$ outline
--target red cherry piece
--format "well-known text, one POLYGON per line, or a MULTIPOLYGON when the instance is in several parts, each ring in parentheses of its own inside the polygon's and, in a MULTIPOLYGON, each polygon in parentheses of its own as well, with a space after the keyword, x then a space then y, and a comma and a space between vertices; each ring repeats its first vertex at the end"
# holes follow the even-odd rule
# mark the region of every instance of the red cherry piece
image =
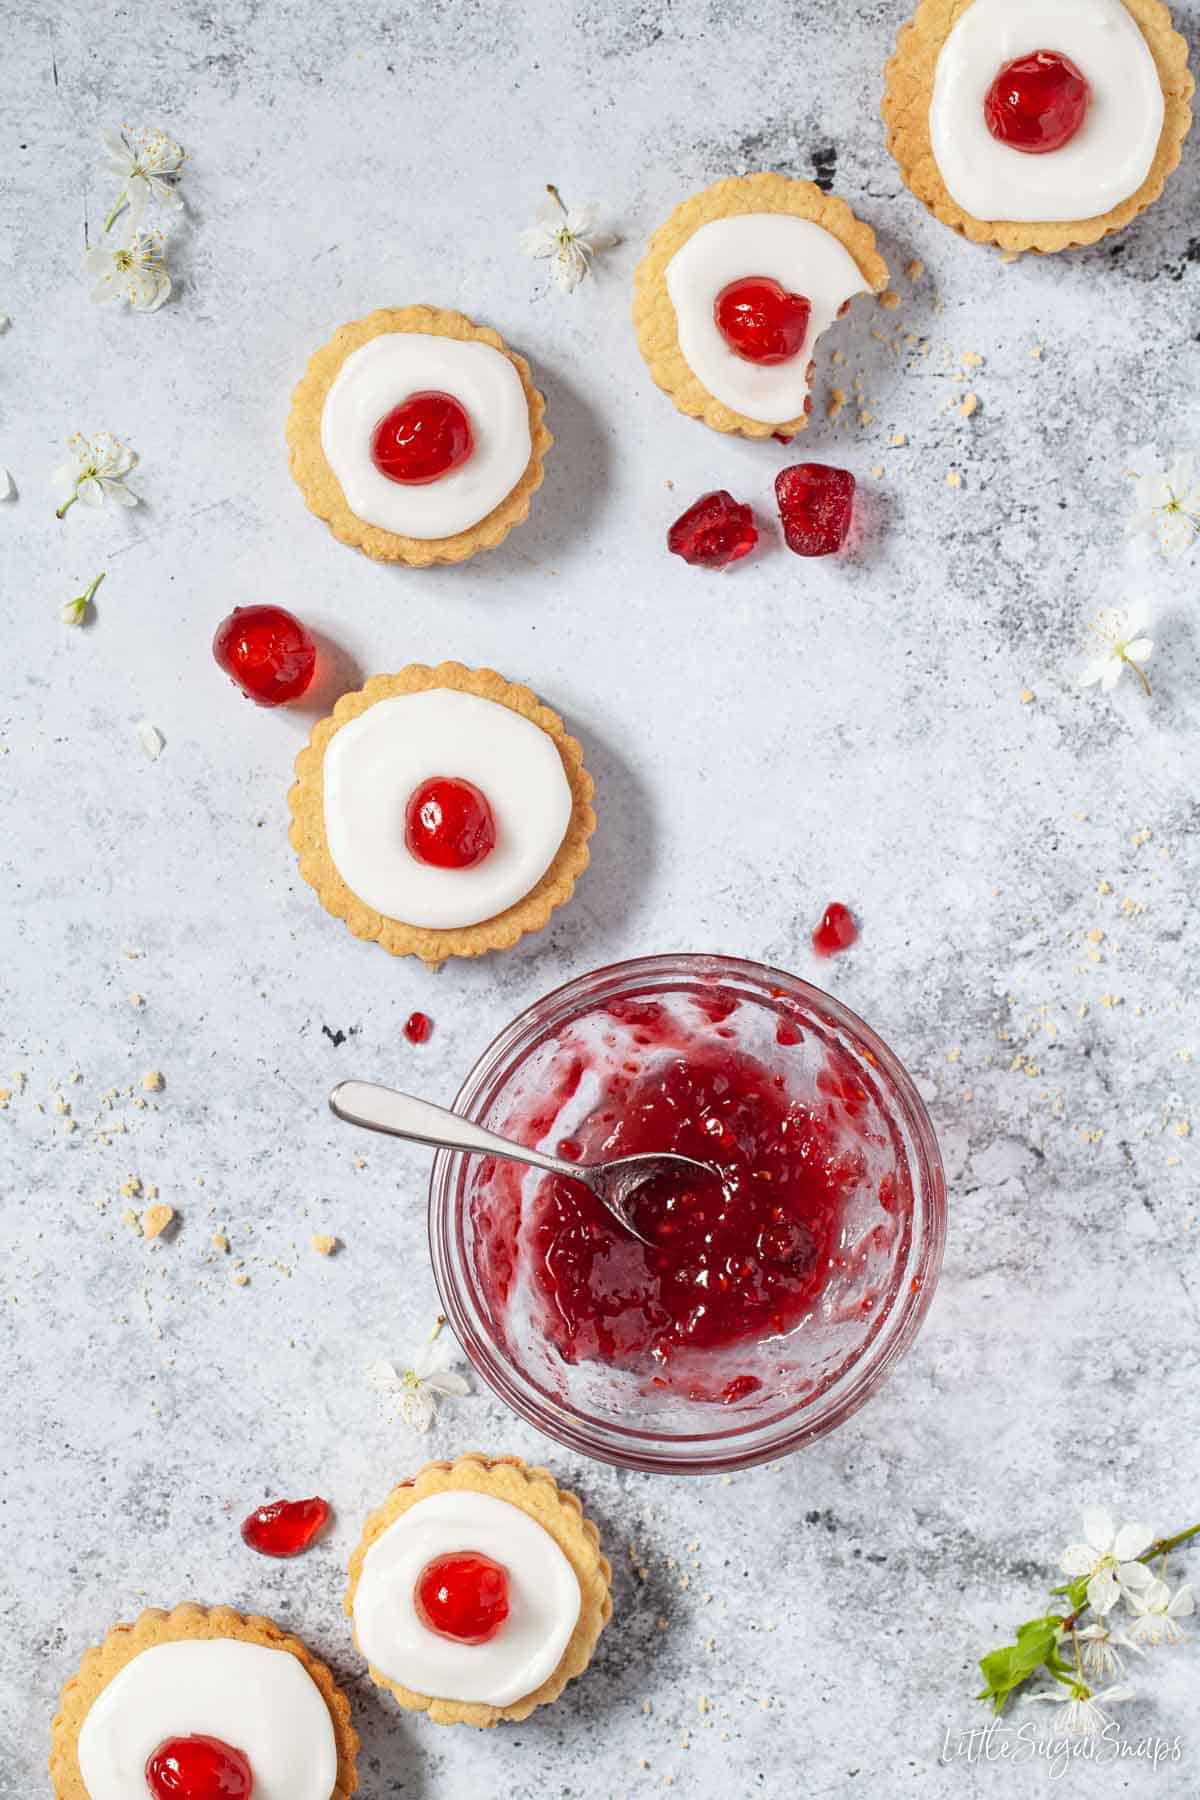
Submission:
POLYGON ((750 506, 735 501, 727 490, 717 490, 704 495, 676 520, 667 533, 668 549, 692 565, 718 569, 726 568, 749 553, 757 543, 758 533, 750 506))
POLYGON ((411 1044, 422 1044, 429 1040, 433 1027, 433 1022, 427 1014, 415 1010, 407 1019, 403 1028, 404 1035, 411 1044))
POLYGON ((218 627, 211 646, 216 662, 252 701, 271 708, 297 698, 306 691, 314 674, 317 652, 315 640, 301 621, 285 609, 270 605, 238 606, 218 627))
POLYGON ((145 1770, 147 1787, 154 1800, 251 1800, 255 1783, 249 1762, 242 1752, 215 1738, 203 1735, 167 1738, 148 1758, 145 1770))
POLYGON ((487 1642, 497 1634, 509 1615, 508 1576, 505 1568, 480 1552, 458 1552, 435 1557, 422 1569, 414 1590, 414 1605, 421 1622, 434 1634, 473 1646, 487 1642))
POLYGON ((993 137, 1012 148, 1028 154, 1044 154, 1062 148, 1078 133, 1085 119, 1090 99, 1089 83, 1074 62, 1057 51, 1039 50, 1010 62, 1000 69, 984 99, 985 122, 993 137))
POLYGON ((416 860, 434 867, 461 870, 479 865, 495 848, 497 835, 494 817, 487 798, 473 783, 459 778, 438 775, 421 784, 408 799, 405 818, 405 843, 416 860))
POLYGON ((811 557, 837 553, 845 543, 852 523, 855 481, 851 472, 818 463, 801 463, 782 470, 776 478, 775 489, 787 546, 796 554, 811 557))
POLYGON ((827 957, 840 953, 853 945, 859 937, 859 929, 850 911, 844 904, 835 902, 827 907, 820 923, 812 934, 812 946, 817 955, 827 957))
POLYGON ((753 275, 738 279, 723 288, 714 302, 714 320, 722 336, 733 352, 745 360, 762 365, 776 365, 790 360, 800 351, 806 335, 811 314, 811 303, 806 297, 788 291, 777 281, 767 276, 753 275))
POLYGON ((388 412, 375 427, 371 442, 371 455, 376 468, 388 479, 404 485, 428 485, 466 463, 473 451, 474 443, 469 415, 458 400, 446 393, 432 390, 414 393, 388 412))
POLYGON ((330 1505, 323 1499, 314 1497, 296 1501, 281 1500, 261 1506, 244 1520, 241 1529, 242 1539, 248 1546, 261 1554, 277 1558, 293 1557, 308 1549, 327 1522, 330 1514, 330 1505))

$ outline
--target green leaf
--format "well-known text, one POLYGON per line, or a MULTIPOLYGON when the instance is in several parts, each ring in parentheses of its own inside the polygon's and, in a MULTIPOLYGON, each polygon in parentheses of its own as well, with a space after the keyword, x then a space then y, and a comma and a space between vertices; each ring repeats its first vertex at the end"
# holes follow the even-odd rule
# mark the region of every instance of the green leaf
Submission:
POLYGON ((991 1699, 995 1713, 1001 1712, 1013 1691, 1024 1683, 1041 1666, 1053 1667, 1054 1662, 1060 1662, 1055 1636, 1062 1623, 1061 1614, 1042 1615, 1018 1627, 1016 1643, 998 1648, 981 1659, 979 1665, 987 1685, 975 1697, 981 1700, 991 1699))

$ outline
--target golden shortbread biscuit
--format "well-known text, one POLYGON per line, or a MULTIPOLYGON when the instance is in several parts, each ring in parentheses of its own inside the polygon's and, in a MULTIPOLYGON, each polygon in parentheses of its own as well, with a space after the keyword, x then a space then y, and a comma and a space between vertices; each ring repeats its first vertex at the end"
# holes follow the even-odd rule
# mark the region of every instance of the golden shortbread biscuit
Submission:
POLYGON ((506 346, 496 331, 476 324, 462 314, 423 305, 382 309, 340 327, 331 340, 314 354, 294 393, 286 430, 291 470, 310 510, 327 523, 334 536, 377 560, 416 567, 463 562, 479 551, 496 548, 513 527, 527 519, 532 495, 544 480, 544 457, 554 440, 544 423, 545 400, 533 383, 528 362, 506 346), (528 401, 531 457, 518 483, 490 513, 469 528, 446 538, 422 539, 393 533, 360 519, 351 509, 325 456, 321 440, 322 413, 328 391, 347 357, 373 337, 396 332, 414 332, 482 342, 501 352, 517 370, 528 401))
POLYGON ((288 795, 292 819, 288 838, 298 854, 300 871, 329 913, 343 920, 355 936, 376 941, 392 955, 414 955, 435 968, 452 956, 471 957, 514 946, 522 936, 542 928, 556 909, 567 903, 589 861, 588 842, 597 824, 592 804, 593 782, 583 764, 582 746, 568 733, 560 716, 542 704, 527 687, 511 683, 491 669, 472 670, 453 661, 433 667, 412 664, 393 675, 373 676, 362 689, 342 696, 331 714, 314 727, 309 742, 295 760, 296 781, 288 795), (504 705, 538 725, 556 744, 572 794, 572 812, 564 838, 550 866, 532 890, 505 911, 477 924, 446 929, 415 926, 383 915, 366 905, 343 881, 330 855, 324 826, 323 764, 326 747, 340 727, 382 699, 438 688, 456 689, 504 705))
POLYGON ((367 1552, 382 1533, 415 1503, 437 1493, 466 1490, 490 1495, 520 1508, 547 1531, 570 1562, 579 1583, 582 1604, 573 1634, 555 1671, 537 1690, 503 1707, 426 1695, 403 1687, 369 1664, 370 1677, 408 1710, 426 1711, 433 1722, 489 1728, 503 1721, 523 1721, 538 1707, 556 1700, 568 1682, 583 1673, 592 1658, 600 1633, 611 1617, 611 1566, 601 1551, 598 1528, 584 1515, 579 1497, 561 1488, 545 1468, 528 1466, 519 1458, 466 1453, 453 1462, 429 1462, 412 1480, 397 1487, 366 1522, 360 1543, 352 1555, 344 1610, 352 1619, 355 1596, 367 1552))
POLYGON ((1137 24, 1153 56, 1164 94, 1165 116, 1153 164, 1140 188, 1116 207, 1090 219, 1059 222, 986 221, 973 216, 954 202, 945 185, 931 146, 929 118, 937 59, 949 33, 973 0, 921 0, 912 19, 900 28, 893 57, 887 65, 881 111, 887 127, 887 143, 907 187, 939 220, 972 241, 994 245, 1007 252, 1053 252, 1089 245, 1122 228, 1161 196, 1166 179, 1177 166, 1192 119, 1190 102, 1196 85, 1188 66, 1188 44, 1173 28, 1170 14, 1163 0, 1121 0, 1137 24))
POLYGON ((684 358, 679 345, 675 309, 667 289, 666 270, 672 258, 698 229, 713 221, 739 214, 782 213, 812 221, 837 238, 855 261, 869 290, 879 293, 888 285, 888 267, 877 251, 874 232, 840 199, 824 192, 813 183, 769 172, 725 179, 682 202, 651 238, 634 278, 633 319, 641 352, 657 385, 669 394, 679 411, 717 430, 757 438, 794 435, 806 428, 812 401, 798 418, 782 423, 763 422, 732 410, 712 395, 684 358))
POLYGON ((78 1673, 66 1683, 52 1727, 52 1746, 49 1764, 55 1800, 90 1800, 79 1767, 77 1750, 80 1731, 88 1712, 104 1689, 137 1655, 159 1644, 193 1639, 234 1639, 289 1653, 299 1660, 326 1702, 334 1733, 338 1757, 337 1782, 329 1800, 348 1800, 358 1789, 356 1758, 360 1740, 352 1725, 350 1704, 326 1667, 299 1640, 265 1617, 243 1615, 225 1606, 206 1608, 186 1602, 169 1611, 148 1608, 134 1623, 114 1626, 101 1645, 85 1650, 78 1673))

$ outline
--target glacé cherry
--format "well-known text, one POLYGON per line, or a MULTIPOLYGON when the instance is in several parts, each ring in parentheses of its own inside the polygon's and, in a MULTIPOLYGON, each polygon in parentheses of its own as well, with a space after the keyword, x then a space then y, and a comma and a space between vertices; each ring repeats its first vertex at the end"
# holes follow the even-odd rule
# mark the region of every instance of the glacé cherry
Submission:
POLYGON ((811 315, 811 303, 806 297, 786 290, 777 280, 761 275, 750 275, 727 284, 717 296, 714 306, 714 320, 724 340, 739 358, 761 365, 777 365, 792 359, 803 346, 811 315))
POLYGON ((148 1758, 145 1770, 146 1787, 155 1800, 251 1800, 254 1786, 253 1774, 248 1760, 242 1752, 216 1738, 201 1734, 166 1739, 148 1758))
POLYGON ((777 475, 775 488, 786 543, 794 553, 809 557, 833 554, 843 547, 851 529, 856 482, 850 471, 817 463, 801 463, 786 468, 777 475))
POLYGON ((330 1514, 330 1504, 321 1497, 295 1501, 281 1500, 267 1504, 257 1509, 243 1521, 240 1534, 247 1545, 261 1554, 277 1558, 290 1558, 308 1549, 327 1522, 330 1514))
POLYGON ((386 414, 375 427, 371 442, 371 455, 375 466, 386 478, 403 485, 428 485, 463 465, 473 453, 474 443, 469 415, 459 401, 445 392, 430 390, 412 394, 386 414))
POLYGON ((735 501, 727 490, 716 490, 702 496, 678 518, 668 531, 667 542, 669 550, 690 564, 715 569, 724 569, 749 553, 757 543, 758 533, 750 506, 735 501))
POLYGON ((250 699, 263 706, 274 707, 301 696, 310 685, 316 665, 317 649, 315 640, 299 619, 281 607, 264 604, 236 608, 217 628, 212 644, 213 658, 250 699))
POLYGON ((486 797, 475 784, 457 777, 435 776, 422 783, 409 797, 405 817, 405 843, 415 860, 437 868, 460 870, 478 866, 495 848, 497 837, 494 815, 486 797))
POLYGON ((1056 51, 1039 50, 1005 64, 993 81, 984 100, 985 121, 992 136, 1010 147, 1027 154, 1043 154, 1059 150, 1074 138, 1084 123, 1090 100, 1089 82, 1071 59, 1056 51))
POLYGON ((421 1571, 414 1589, 414 1606, 421 1621, 432 1633, 461 1643, 477 1645, 490 1641, 499 1631, 509 1616, 508 1572, 502 1565, 480 1552, 455 1552, 433 1558, 421 1571))

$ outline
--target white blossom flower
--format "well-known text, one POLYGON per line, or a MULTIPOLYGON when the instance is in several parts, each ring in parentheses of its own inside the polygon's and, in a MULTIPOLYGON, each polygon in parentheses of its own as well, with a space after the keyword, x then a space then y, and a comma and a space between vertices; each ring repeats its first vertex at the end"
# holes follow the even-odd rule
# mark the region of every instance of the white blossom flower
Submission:
POLYGON ((133 234, 126 245, 115 247, 104 244, 84 252, 84 270, 95 282, 90 295, 94 302, 103 303, 116 299, 125 300, 135 311, 152 312, 161 307, 171 293, 172 284, 165 260, 165 245, 161 232, 133 234))
POLYGON ((1179 555, 1190 549, 1200 535, 1200 467, 1193 453, 1181 453, 1174 456, 1166 470, 1157 467, 1136 476, 1135 493, 1138 510, 1129 527, 1130 532, 1148 532, 1156 536, 1164 552, 1169 555, 1179 555))
POLYGON ((1103 1680, 1124 1671, 1124 1662, 1118 1650, 1138 1648, 1131 1639, 1114 1630, 1105 1622, 1096 1622, 1070 1633, 1076 1644, 1080 1670, 1090 1680, 1103 1680))
POLYGON ((1136 602, 1126 609, 1106 609, 1099 614, 1092 628, 1093 635, 1104 647, 1086 663, 1079 677, 1079 685, 1087 687, 1098 683, 1104 692, 1112 691, 1126 666, 1131 667, 1148 695, 1151 691, 1150 684, 1142 666, 1154 650, 1154 641, 1144 635, 1150 617, 1144 603, 1136 602))
POLYGON ((1068 1736, 1087 1737, 1099 1734, 1109 1722, 1108 1714, 1103 1710, 1104 1706, 1121 1703, 1133 1697, 1134 1691, 1128 1684, 1115 1685, 1094 1694, 1084 1683, 1072 1683, 1065 1687, 1032 1695, 1033 1700, 1048 1701, 1065 1705, 1067 1709, 1063 1717, 1063 1729, 1068 1736))
POLYGON ((0 500, 6 500, 12 497, 15 491, 13 479, 8 469, 0 466, 0 500))
POLYGON ((426 1433, 433 1422, 439 1402, 446 1397, 466 1395, 471 1391, 463 1376, 451 1372, 453 1365, 462 1359, 453 1337, 436 1334, 415 1356, 411 1367, 399 1371, 388 1360, 371 1363, 366 1372, 369 1383, 379 1392, 396 1397, 403 1422, 417 1432, 426 1433))
POLYGON ((77 499, 94 508, 109 499, 126 508, 138 505, 138 498, 125 486, 125 479, 138 460, 134 452, 106 432, 91 438, 75 432, 68 440, 70 458, 54 472, 53 484, 65 497, 56 514, 60 520, 77 499))
POLYGON ((1182 1641, 1185 1635, 1177 1620, 1192 1614, 1195 1610, 1193 1590, 1190 1584, 1182 1586, 1172 1595, 1167 1582, 1156 1578, 1142 1593, 1126 1593, 1127 1603, 1137 1615, 1128 1633, 1133 1645, 1149 1649, 1164 1645, 1175 1645, 1182 1641))
POLYGON ((151 721, 143 720, 136 727, 139 740, 148 759, 152 761, 158 761, 165 744, 165 740, 160 730, 151 721))
POLYGON ((617 237, 597 231, 598 207, 594 202, 579 208, 568 208, 553 184, 547 186, 548 198, 539 206, 537 223, 520 234, 520 248, 530 258, 551 258, 553 278, 562 292, 572 292, 589 272, 594 255, 618 243, 617 237))
POLYGON ((60 615, 63 622, 73 627, 83 624, 88 609, 100 584, 106 578, 103 572, 95 578, 84 592, 67 603, 62 607, 60 615))
POLYGON ((135 134, 128 126, 118 130, 107 130, 101 135, 109 153, 110 168, 124 181, 123 189, 105 221, 104 230, 108 232, 123 205, 128 204, 131 224, 135 230, 151 194, 167 208, 178 209, 184 205, 175 185, 186 157, 185 151, 158 128, 135 134))
POLYGON ((1123 1593, 1143 1590, 1155 1580, 1147 1566, 1135 1560, 1147 1550, 1153 1539, 1152 1529, 1140 1523, 1128 1523, 1117 1529, 1109 1512, 1103 1507, 1089 1507, 1084 1509, 1083 1520, 1085 1542, 1068 1546, 1059 1562, 1062 1570, 1073 1579, 1088 1578, 1087 1595, 1089 1605, 1102 1618, 1111 1610, 1123 1593))

